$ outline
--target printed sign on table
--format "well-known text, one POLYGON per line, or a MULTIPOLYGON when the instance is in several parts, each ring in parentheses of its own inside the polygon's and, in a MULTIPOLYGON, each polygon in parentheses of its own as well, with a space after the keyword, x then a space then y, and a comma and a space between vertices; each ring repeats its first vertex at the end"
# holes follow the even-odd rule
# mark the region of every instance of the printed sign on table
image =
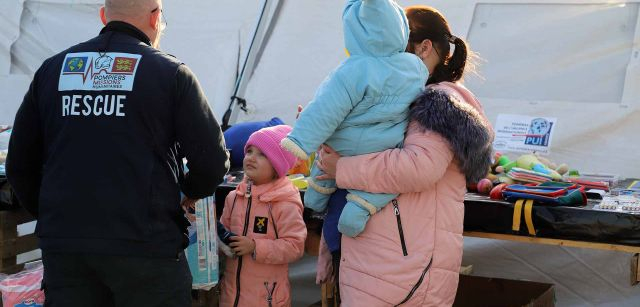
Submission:
POLYGON ((498 151, 504 151, 528 153, 535 152, 542 154, 549 154, 554 130, 557 120, 556 118, 503 114, 499 114, 495 127, 496 136, 494 142, 494 149, 498 151))

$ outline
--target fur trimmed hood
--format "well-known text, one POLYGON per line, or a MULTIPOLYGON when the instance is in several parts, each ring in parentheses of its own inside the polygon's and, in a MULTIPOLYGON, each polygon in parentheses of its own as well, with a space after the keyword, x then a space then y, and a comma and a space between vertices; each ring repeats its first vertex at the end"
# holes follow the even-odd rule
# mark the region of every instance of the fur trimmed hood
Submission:
POLYGON ((452 150, 461 170, 465 175, 467 182, 476 182, 485 177, 491 164, 492 150, 492 145, 494 137, 493 131, 488 122, 480 112, 470 104, 464 101, 459 96, 439 88, 427 88, 414 102, 410 111, 410 119, 420 124, 424 129, 436 132, 449 141, 452 150))

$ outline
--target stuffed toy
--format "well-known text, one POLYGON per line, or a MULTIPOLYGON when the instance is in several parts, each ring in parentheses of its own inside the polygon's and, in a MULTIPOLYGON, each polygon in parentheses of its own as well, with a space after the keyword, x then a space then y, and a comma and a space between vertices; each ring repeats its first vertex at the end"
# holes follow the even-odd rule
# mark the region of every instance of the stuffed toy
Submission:
POLYGON ((561 180, 562 176, 554 170, 549 168, 542 163, 535 155, 530 154, 528 155, 523 155, 518 158, 516 162, 517 167, 528 170, 530 170, 547 175, 551 176, 552 180, 561 180))

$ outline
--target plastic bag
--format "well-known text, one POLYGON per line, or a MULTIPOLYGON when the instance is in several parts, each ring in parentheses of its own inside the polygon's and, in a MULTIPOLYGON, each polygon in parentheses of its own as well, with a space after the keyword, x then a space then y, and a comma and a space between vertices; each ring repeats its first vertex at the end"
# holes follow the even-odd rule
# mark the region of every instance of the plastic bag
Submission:
POLYGON ((219 263, 215 208, 215 201, 214 197, 209 197, 198 201, 195 205, 195 211, 193 215, 188 218, 192 225, 188 227, 189 244, 185 251, 186 256, 193 279, 192 288, 208 290, 217 285, 219 278, 219 263))
POLYGON ((0 275, 0 290, 2 293, 2 301, 4 307, 41 307, 44 305, 45 297, 44 293, 41 289, 41 284, 44 270, 41 260, 25 266, 26 269, 16 274, 10 275, 0 275))

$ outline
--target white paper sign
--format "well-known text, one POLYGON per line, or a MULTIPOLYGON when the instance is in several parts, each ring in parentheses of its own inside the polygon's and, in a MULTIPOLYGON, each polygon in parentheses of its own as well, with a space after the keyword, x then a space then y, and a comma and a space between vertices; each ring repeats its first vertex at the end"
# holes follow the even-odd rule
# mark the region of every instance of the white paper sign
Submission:
POLYGON ((505 151, 529 153, 534 151, 541 154, 549 154, 550 150, 552 137, 557 120, 556 118, 503 114, 499 114, 497 120, 495 127, 496 138, 493 145, 495 150, 500 151, 505 151))

